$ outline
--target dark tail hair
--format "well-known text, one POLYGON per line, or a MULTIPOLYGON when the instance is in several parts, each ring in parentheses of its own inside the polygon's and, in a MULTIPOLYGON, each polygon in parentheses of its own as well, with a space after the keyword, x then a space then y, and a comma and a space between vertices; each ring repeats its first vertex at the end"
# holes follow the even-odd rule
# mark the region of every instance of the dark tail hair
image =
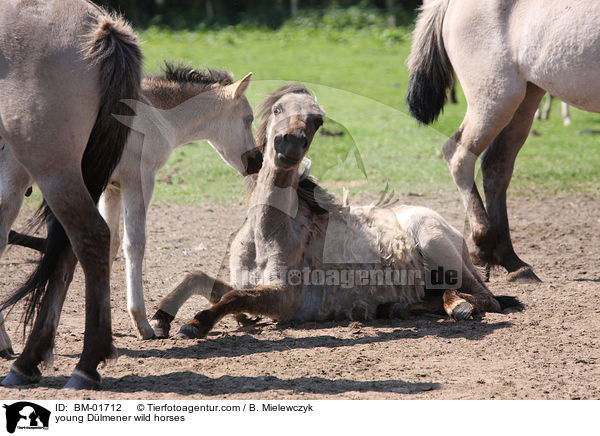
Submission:
POLYGON ((408 61, 409 77, 409 84, 406 99, 410 113, 421 123, 430 124, 439 116, 447 100, 448 92, 454 83, 454 74, 453 69, 445 49, 442 37, 442 29, 444 17, 448 7, 449 0, 437 0, 423 7, 416 24, 411 51, 408 61))
MULTIPOLYGON (((142 57, 135 34, 129 25, 122 19, 101 11, 96 25, 88 37, 88 41, 85 47, 85 57, 91 67, 95 66, 99 69, 100 93, 101 97, 99 111, 82 159, 81 167, 85 186, 96 204, 120 160, 130 129, 115 118, 112 114, 134 115, 131 109, 120 101, 124 99, 137 99, 140 91, 142 57)), ((38 222, 47 224, 48 232, 46 249, 36 269, 24 284, 0 305, 0 311, 8 308, 29 295, 24 316, 24 328, 31 323, 38 310, 51 276, 56 269, 59 261, 70 247, 70 243, 65 231, 48 206, 44 201, 37 215, 38 222)))

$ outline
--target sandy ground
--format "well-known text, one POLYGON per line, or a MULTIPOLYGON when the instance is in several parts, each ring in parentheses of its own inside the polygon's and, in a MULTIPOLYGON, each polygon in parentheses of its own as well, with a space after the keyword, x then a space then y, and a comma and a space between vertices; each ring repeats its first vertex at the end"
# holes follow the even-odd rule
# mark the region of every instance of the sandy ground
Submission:
MULTIPOLYGON (((205 340, 138 340, 131 326, 125 304, 124 261, 121 253, 114 266, 112 289, 114 338, 120 354, 119 360, 100 370, 103 376, 102 391, 60 391, 74 367, 83 344, 84 305, 81 272, 77 274, 67 298, 58 333, 55 363, 45 371, 41 384, 21 389, 0 388, 0 398, 56 399, 60 398, 127 399, 450 399, 600 399, 600 200, 588 198, 531 197, 509 201, 515 247, 523 258, 533 264, 543 283, 535 285, 508 284, 502 271, 494 271, 490 285, 493 293, 518 296, 527 307, 521 313, 487 314, 480 319, 460 322, 431 318, 365 323, 326 323, 280 326, 267 321, 255 328, 239 329, 233 319, 225 318, 205 340)), ((198 269, 215 274, 224 261, 228 238, 244 219, 244 206, 193 207, 160 204, 151 206, 145 267, 146 305, 151 315, 157 302, 176 285, 186 271, 198 269)), ((5 292, 16 287, 33 267, 34 252, 12 247, 0 261, 0 285, 5 292)), ((463 230, 465 217, 458 196, 406 197, 406 203, 427 205, 441 212, 453 224, 463 230)), ((21 307, 17 307, 6 322, 17 353, 24 344, 19 323, 21 307)), ((196 296, 183 308, 174 323, 174 330, 207 304, 196 296)), ((0 361, 0 374, 7 374, 11 361, 0 361)))

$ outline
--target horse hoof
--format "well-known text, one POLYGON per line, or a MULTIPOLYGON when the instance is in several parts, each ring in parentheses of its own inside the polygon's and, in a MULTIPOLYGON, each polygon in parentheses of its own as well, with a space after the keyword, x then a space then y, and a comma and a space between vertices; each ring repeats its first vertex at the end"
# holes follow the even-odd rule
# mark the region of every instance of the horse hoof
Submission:
POLYGON ((200 332, 196 326, 189 324, 184 324, 180 329, 176 335, 174 335, 174 339, 199 339, 203 337, 200 332))
POLYGON ((7 360, 14 358, 14 352, 12 348, 6 348, 8 349, 1 350, 0 353, 0 358, 7 360))
POLYGON ((155 314, 150 321, 150 325, 153 330, 155 338, 168 338, 170 330, 171 323, 175 317, 160 309, 155 313, 155 314))
POLYGON ((41 379, 41 373, 37 372, 30 376, 24 374, 12 367, 9 372, 2 381, 1 385, 5 387, 19 386, 38 383, 41 379))
POLYGON ((525 305, 515 297, 511 296, 494 296, 500 305, 500 311, 504 313, 511 312, 518 312, 523 310, 525 305))
POLYGON ((100 387, 100 381, 96 381, 85 375, 79 371, 75 370, 72 375, 68 382, 63 386, 63 390, 98 390, 100 387))
POLYGON ((170 324, 169 323, 165 323, 157 320, 154 320, 150 322, 153 329, 155 339, 161 339, 168 338, 169 336, 170 328, 170 324))
POLYGON ((515 271, 508 274, 507 277, 507 281, 512 282, 529 284, 542 282, 537 275, 533 272, 532 268, 528 266, 524 266, 515 271))
POLYGON ((464 301, 457 304, 452 308, 450 316, 456 321, 460 321, 469 319, 473 315, 474 307, 468 301, 464 301))
POLYGON ((256 324, 262 320, 262 317, 258 316, 259 317, 252 318, 245 314, 239 314, 235 316, 235 318, 238 324, 242 327, 248 327, 256 325, 256 324))
POLYGON ((149 328, 151 329, 149 331, 139 332, 140 334, 140 336, 139 336, 141 340, 150 340, 157 339, 157 336, 153 328, 149 328))

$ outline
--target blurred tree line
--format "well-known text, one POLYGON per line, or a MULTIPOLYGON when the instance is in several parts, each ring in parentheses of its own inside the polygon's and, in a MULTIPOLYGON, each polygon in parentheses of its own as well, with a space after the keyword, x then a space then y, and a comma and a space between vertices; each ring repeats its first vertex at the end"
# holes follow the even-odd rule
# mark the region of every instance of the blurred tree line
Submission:
POLYGON ((413 13, 414 9, 422 3, 418 0, 117 0, 94 0, 103 5, 121 12, 136 26, 141 27, 155 25, 179 28, 220 27, 230 25, 245 24, 249 26, 260 26, 276 28, 294 16, 308 12, 312 14, 355 6, 387 16, 389 26, 403 24, 413 13))

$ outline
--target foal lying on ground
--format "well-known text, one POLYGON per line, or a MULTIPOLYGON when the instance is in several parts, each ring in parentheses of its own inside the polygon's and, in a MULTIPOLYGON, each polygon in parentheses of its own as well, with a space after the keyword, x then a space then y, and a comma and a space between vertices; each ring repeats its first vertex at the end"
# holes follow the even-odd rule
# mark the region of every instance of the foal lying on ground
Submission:
POLYGON ((231 284, 216 280, 200 272, 189 274, 180 285, 160 302, 159 309, 151 321, 156 331, 166 336, 176 312, 190 295, 201 294, 214 304, 182 327, 178 335, 196 338, 205 336, 224 315, 243 313, 268 316, 279 321, 366 320, 378 317, 406 316, 424 312, 445 313, 458 320, 469 318, 474 312, 499 311, 510 305, 519 306, 518 300, 510 297, 495 298, 483 283, 470 259, 464 238, 437 213, 427 208, 407 206, 387 207, 349 207, 338 202, 299 169, 315 133, 322 124, 324 114, 303 84, 285 86, 271 94, 262 104, 257 144, 263 149, 264 159, 262 169, 252 180, 249 211, 245 223, 233 241, 230 260, 231 284), (430 279, 442 270, 449 284, 430 279))

